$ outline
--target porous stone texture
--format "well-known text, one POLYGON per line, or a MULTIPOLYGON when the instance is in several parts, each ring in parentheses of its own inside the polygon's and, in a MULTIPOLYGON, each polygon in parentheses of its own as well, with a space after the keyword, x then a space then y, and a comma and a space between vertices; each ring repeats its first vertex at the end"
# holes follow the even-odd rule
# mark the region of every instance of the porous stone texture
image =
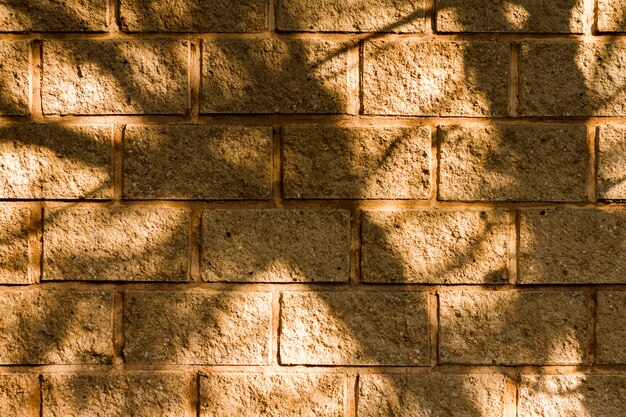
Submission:
POLYGON ((596 345, 595 358, 598 363, 605 364, 626 364, 626 292, 610 291, 599 291, 597 297, 596 345))
POLYGON ((626 283, 626 258, 616 255, 623 253, 626 248, 626 211, 618 210, 576 209, 535 209, 522 211, 520 219, 520 251, 518 265, 519 282, 526 284, 536 283, 553 284, 559 283, 568 284, 586 283, 595 284, 605 283, 609 284, 626 283))
POLYGON ((113 298, 110 293, 102 292, 32 291, 1 291, 0 296, 0 336, 0 364, 23 364, 27 365, 44 364, 107 364, 111 362, 114 353, 112 339, 113 326, 112 319, 113 298))
POLYGON ((200 378, 200 417, 219 417, 227 415, 231 416, 250 417, 262 416, 269 417, 343 417, 343 376, 319 373, 295 373, 283 374, 237 373, 225 374, 209 374, 200 378))
POLYGON ((392 32, 399 33, 424 32, 424 0, 377 0, 316 0, 304 2, 299 0, 278 0, 276 7, 277 29, 285 31, 325 32, 392 32))
POLYGON ((597 5, 598 12, 597 19, 597 26, 599 31, 604 32, 626 32, 626 4, 622 2, 613 0, 598 0, 597 5))
POLYGON ((359 375, 358 394, 358 417, 382 417, 395 416, 412 417, 453 416, 479 417, 504 415, 505 403, 505 378, 500 375, 417 374, 411 375, 393 374, 371 375, 359 375))
POLYGON ((315 126, 317 127, 288 127, 284 129, 283 150, 283 182, 285 198, 293 199, 306 198, 339 199, 347 198, 358 199, 428 199, 430 195, 430 159, 431 137, 430 130, 425 127, 363 128, 358 127, 346 128, 315 126))
POLYGON ((479 0, 438 0, 436 4, 437 12, 436 18, 437 30, 441 32, 519 32, 584 33, 584 2, 579 0, 547 0, 495 1, 486 2, 479 0))
POLYGON ((404 39, 400 41, 375 40, 365 42, 363 56, 363 107, 365 114, 436 116, 506 116, 507 106, 507 91, 509 43, 480 41, 472 42, 431 42, 404 39))
POLYGON ((520 387, 518 417, 561 417, 565 416, 588 417, 618 417, 623 415, 626 408, 626 378, 622 375, 554 375, 532 376, 528 375, 521 378, 522 387, 520 387))
POLYGON ((585 364, 587 360, 587 347, 588 297, 584 292, 496 291, 452 291, 440 293, 440 303, 439 358, 441 363, 488 365, 568 365, 585 364))
POLYGON ((80 126, 53 124, 9 124, 0 126, 0 198, 23 199, 45 199, 112 198, 112 169, 111 165, 112 143, 112 128, 105 126, 80 126))
POLYGON ((501 210, 480 211, 474 210, 408 210, 404 211, 368 211, 364 213, 362 229, 361 268, 363 281, 375 283, 459 283, 468 284, 491 283, 506 283, 508 275, 507 269, 508 255, 508 214, 501 210))
POLYGON ((65 32, 98 31, 105 31, 107 27, 106 17, 107 9, 107 2, 100 0, 3 0, 0 4, 0 31, 8 32, 50 31, 65 32))
POLYGON ((44 210, 44 233, 43 280, 73 280, 152 281, 187 281, 189 265, 189 234, 191 211, 187 209, 129 206, 131 207, 109 207, 87 208, 61 207, 44 210))
POLYGON ((429 341, 427 299, 426 293, 410 292, 338 292, 295 293, 287 292, 281 295, 280 348, 280 363, 290 365, 296 364, 311 365, 356 365, 425 366, 429 364, 429 341))
POLYGON ((33 417, 39 417, 38 397, 39 385, 38 375, 34 374, 5 374, 0 376, 0 415, 10 417, 14 416, 33 417))
POLYGON ((309 39, 218 39, 202 41, 202 71, 201 112, 206 113, 345 113, 347 106, 347 45, 340 42, 309 39))
MULTIPOLYGON (((0 62, 2 62, 0 69, 0 86, 2 87, 0 95, 0 115, 24 115, 29 114, 29 43, 25 41, 8 41, 4 40, 0 42, 0 62)), ((0 3, 0 13, 2 6, 0 3)))
POLYGON ((44 375, 42 387, 42 417, 65 417, 69 416, 92 417, 106 417, 147 416, 179 417, 186 416, 189 408, 189 398, 192 394, 192 376, 176 373, 159 373, 143 372, 141 373, 109 374, 74 374, 44 375))
POLYGON ((519 97, 521 114, 527 116, 617 116, 626 114, 626 91, 623 87, 626 82, 626 72, 623 65, 626 60, 626 43, 621 41, 613 41, 609 43, 565 41, 542 41, 523 43, 521 47, 519 97))
POLYGON ((5 206, 0 207, 0 284, 24 284, 31 283, 28 272, 29 254, 29 239, 28 237, 31 212, 28 208, 5 206))
POLYGON ((439 198, 443 200, 482 201, 584 201, 586 197, 587 157, 586 127, 567 125, 556 126, 538 125, 471 126, 453 125, 440 127, 440 173, 439 198))
POLYGON ((127 126, 124 135, 124 197, 132 199, 268 199, 271 195, 271 167, 272 135, 271 128, 249 127, 218 127, 202 125, 169 125, 167 126, 127 126))
POLYGON ((202 248, 201 267, 203 281, 279 282, 302 282, 325 281, 346 282, 349 278, 349 251, 350 217, 348 210, 322 210, 310 209, 288 210, 206 210, 202 216, 202 248))
POLYGON ((166 2, 155 2, 151 0, 122 0, 120 4, 120 18, 122 30, 130 32, 261 32, 267 28, 266 17, 267 2, 263 0, 218 0, 214 1, 194 0, 170 0, 166 2))
POLYGON ((240 364, 245 365, 268 364, 271 306, 271 293, 217 292, 147 292, 126 292, 124 303, 124 332, 126 340, 123 355, 128 363, 211 364, 240 364))
POLYGON ((599 198, 611 200, 619 200, 626 199, 626 127, 609 125, 600 127, 598 133, 599 140, 598 151, 597 193, 599 198))
POLYGON ((95 40, 84 40, 58 41, 45 41, 43 47, 43 64, 42 93, 43 110, 45 114, 181 114, 189 110, 188 78, 189 43, 185 40, 95 40))

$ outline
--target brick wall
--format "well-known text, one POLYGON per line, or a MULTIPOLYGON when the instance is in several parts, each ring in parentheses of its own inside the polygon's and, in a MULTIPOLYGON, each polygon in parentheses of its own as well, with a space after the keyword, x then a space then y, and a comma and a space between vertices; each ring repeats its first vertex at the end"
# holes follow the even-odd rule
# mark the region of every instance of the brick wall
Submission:
POLYGON ((269 0, 70 0, 10 0, 0 5, 0 416, 320 416, 325 417, 424 416, 623 416, 626 402, 626 198, 626 2, 621 0, 269 0))

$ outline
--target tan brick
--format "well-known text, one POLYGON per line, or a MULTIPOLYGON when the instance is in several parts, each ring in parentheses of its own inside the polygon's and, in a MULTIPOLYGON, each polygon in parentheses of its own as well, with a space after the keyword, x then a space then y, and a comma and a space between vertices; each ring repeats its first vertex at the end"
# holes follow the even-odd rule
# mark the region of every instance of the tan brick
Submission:
POLYGON ((130 363, 220 364, 240 364, 244 365, 267 364, 269 358, 271 302, 271 294, 267 293, 228 292, 128 292, 125 297, 124 314, 124 332, 126 339, 124 354, 126 361, 130 363))
POLYGON ((322 32, 392 32, 401 33, 424 32, 424 0, 377 0, 316 0, 305 2, 297 0, 279 0, 276 6, 276 15, 278 30, 289 31, 322 32))
POLYGON ((365 292, 359 293, 342 291, 338 292, 297 293, 283 293, 281 299, 280 348, 280 364, 331 365, 385 365, 424 366, 429 364, 429 342, 427 297, 425 293, 410 292, 398 293, 365 292))
POLYGON ((570 209, 538 209, 522 211, 520 227, 520 251, 518 271, 520 283, 557 283, 572 284, 591 283, 595 284, 604 283, 626 283, 626 258, 620 255, 626 247, 626 211, 616 210, 570 209))
POLYGON ((440 293, 440 303, 439 358, 442 363, 450 363, 488 365, 519 365, 524 364, 547 365, 565 365, 584 364, 587 360, 587 344, 588 298, 586 294, 581 292, 497 291, 451 291, 440 293))
POLYGON ((144 372, 140 373, 112 374, 75 374, 45 375, 42 384, 43 396, 42 417, 64 417, 68 416, 97 417, 156 416, 182 417, 187 416, 194 379, 191 375, 175 373, 157 373, 144 372))
POLYGON ((24 115, 29 113, 29 43, 24 41, 0 41, 0 59, 2 66, 0 69, 0 84, 2 87, 0 101, 0 115, 24 115))
POLYGON ((622 417, 626 408, 626 377, 622 375, 544 375, 542 376, 523 376, 519 397, 518 417, 561 417, 566 416, 589 417, 595 416, 610 417, 622 417))
POLYGON ((106 364, 111 362, 113 354, 112 316, 113 298, 110 293, 98 292, 25 291, 1 291, 0 296, 0 332, 0 364, 106 364))
POLYGON ((349 250, 350 218, 348 210, 316 210, 312 209, 290 210, 273 210, 212 210, 204 212, 202 218, 202 251, 201 266, 203 279, 209 281, 291 282, 336 281, 346 282, 349 278, 349 250))
POLYGON ((586 43, 571 41, 542 41, 523 44, 521 50, 519 95, 521 114, 528 116, 613 116, 626 114, 626 91, 622 88, 626 81, 626 73, 623 69, 623 63, 626 59, 626 43, 617 41, 609 43, 592 42, 586 43))
POLYGON ((236 374, 210 374, 201 378, 200 393, 200 417, 219 417, 223 416, 254 417, 258 416, 273 417, 343 417, 343 376, 339 375, 315 373, 263 374, 258 373, 236 374))
POLYGON ((292 39, 288 40, 268 39, 219 39, 203 41, 202 72, 201 111, 205 113, 345 113, 347 105, 347 65, 346 44, 338 42, 308 39, 292 39))
POLYGON ((440 175, 439 198, 443 200, 482 201, 584 201, 586 197, 587 153, 586 126, 507 125, 483 127, 454 125, 440 128, 440 175))
POLYGON ((0 283, 5 284, 27 284, 31 282, 28 272, 29 254, 29 240, 28 236, 31 212, 30 209, 17 207, 4 206, 0 208, 0 283))
POLYGON ((394 41, 377 40, 366 42, 364 46, 363 99, 364 113, 371 114, 465 116, 504 116, 507 110, 507 82, 509 45, 505 43, 491 42, 431 42, 406 40, 394 41))
POLYGON ((361 268, 364 282, 437 283, 463 283, 468 284, 491 283, 506 283, 508 275, 507 269, 508 249, 508 214, 502 210, 488 211, 460 210, 412 210, 408 211, 367 211, 364 215, 362 230, 361 268))
POLYGON ((0 6, 0 31, 7 32, 52 31, 74 32, 85 31, 107 31, 106 17, 107 5, 105 1, 99 0, 76 0, 59 2, 47 0, 3 0, 0 6))
POLYGON ((369 375, 359 375, 358 396, 358 417, 382 417, 393 416, 416 417, 447 416, 464 416, 469 417, 504 416, 505 390, 505 378, 500 375, 464 375, 442 374, 421 374, 407 375, 395 374, 369 375))
POLYGON ((93 40, 45 41, 43 48, 43 68, 42 91, 43 110, 45 114, 138 114, 142 113, 177 114, 185 113, 189 107, 188 80, 188 41, 160 40, 93 40))
POLYGON ((602 199, 619 200, 626 199, 626 127, 622 126, 610 126, 599 127, 598 171, 597 178, 597 189, 598 197, 602 199))
POLYGON ((53 124, 8 124, 0 127, 0 188, 0 198, 43 199, 112 198, 112 171, 111 164, 112 142, 112 128, 104 126, 77 126, 53 124))
POLYGON ((272 135, 271 128, 243 127, 219 127, 196 125, 170 125, 168 126, 127 126, 124 136, 124 198, 136 199, 267 199, 271 197, 271 169, 272 135))
POLYGON ((113 280, 136 281, 188 281, 190 210, 185 209, 172 209, 156 207, 110 207, 88 208, 63 207, 44 210, 44 237, 43 280, 113 280))
POLYGON ((596 362, 604 364, 626 364, 626 347, 624 342, 626 339, 626 292, 608 291, 600 291, 597 296, 596 341, 596 362))
POLYGON ((0 376, 0 415, 8 417, 18 416, 25 417, 39 417, 38 395, 39 387, 39 380, 36 374, 5 374, 0 376))
POLYGON ((390 128, 342 128, 317 126, 285 128, 284 133, 283 164, 285 197, 293 199, 302 198, 314 198, 417 199, 428 199, 430 195, 430 155, 431 141, 430 130, 424 127, 390 128))
POLYGON ((509 2, 498 1, 486 2, 479 0, 438 0, 436 4, 437 8, 436 22, 438 31, 443 32, 519 32, 584 33, 584 5, 582 1, 574 0, 528 0, 509 2))
POLYGON ((602 32, 626 32, 626 5, 622 2, 614 0, 598 0, 597 7, 597 22, 598 30, 602 32))
POLYGON ((262 0, 219 0, 215 1, 183 0, 170 0, 166 2, 155 2, 151 0, 122 0, 120 7, 120 17, 123 30, 131 32, 260 32, 267 29, 266 18, 267 1, 262 0))

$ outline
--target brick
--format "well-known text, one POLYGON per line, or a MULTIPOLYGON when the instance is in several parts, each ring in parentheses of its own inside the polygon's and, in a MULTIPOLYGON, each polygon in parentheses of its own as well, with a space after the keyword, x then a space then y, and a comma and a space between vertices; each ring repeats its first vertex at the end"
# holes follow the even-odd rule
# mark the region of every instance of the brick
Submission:
POLYGON ((4 206, 0 208, 0 284, 27 284, 31 282, 28 272, 29 256, 29 239, 28 237, 31 213, 30 209, 17 207, 4 206))
POLYGON ((124 356, 128 363, 221 364, 240 364, 245 365, 268 364, 271 306, 271 294, 267 293, 228 292, 126 292, 124 308, 124 333, 126 337, 124 356))
POLYGON ((372 374, 359 375, 358 394, 358 417, 376 417, 399 416, 411 417, 456 416, 478 417, 489 416, 503 416, 505 407, 505 378, 500 375, 464 375, 442 374, 416 374, 410 375, 392 374, 372 375, 372 374))
POLYGON ((440 175, 439 198, 443 200, 478 201, 586 201, 587 152, 586 126, 503 125, 486 127, 453 125, 440 128, 440 175))
POLYGON ((626 364, 626 346, 623 344, 626 339, 626 293, 614 291, 600 291, 597 296, 596 341, 596 362, 603 364, 626 364))
POLYGON ((190 210, 184 209, 174 209, 155 207, 133 207, 120 207, 80 208, 66 207, 48 209, 44 210, 44 237, 43 280, 91 280, 136 281, 188 281, 190 210))
POLYGON ((609 126, 600 127, 598 131, 599 141, 598 156, 597 191, 599 199, 619 200, 626 199, 626 128, 622 126, 609 126))
POLYGON ((283 167, 285 197, 290 199, 307 198, 336 199, 428 199, 430 195, 430 155, 431 141, 430 130, 424 127, 374 128, 343 128, 318 126, 284 128, 283 167))
POLYGON ((221 0, 209 2, 194 0, 177 0, 165 2, 155 2, 151 0, 122 0, 120 7, 120 17, 122 30, 130 32, 260 32, 267 29, 266 18, 267 1, 262 0, 221 0))
POLYGON ((284 31, 329 32, 388 32, 401 33, 424 32, 424 0, 413 1, 409 0, 385 0, 381 1, 369 0, 315 0, 307 2, 296 0, 279 0, 276 6, 277 29, 284 31))
POLYGON ((281 299, 280 348, 280 364, 327 365, 354 365, 425 366, 429 364, 429 339, 427 302, 427 294, 412 292, 397 293, 365 292, 359 293, 340 291, 342 292, 283 293, 281 299))
POLYGON ((0 157, 3 161, 0 165, 0 198, 31 199, 45 199, 112 198, 112 169, 111 165, 112 143, 112 128, 104 126, 78 126, 54 124, 8 124, 0 127, 0 157))
POLYGON ((245 417, 254 417, 259 416, 276 417, 343 417, 343 376, 330 374, 316 373, 306 374, 302 373, 274 374, 249 373, 245 374, 225 374, 210 374, 202 377, 200 385, 200 417, 220 417, 225 415, 245 417))
POLYGON ((0 99, 0 115, 25 115, 29 113, 29 43, 25 41, 0 41, 0 60, 2 63, 0 70, 0 84, 2 87, 2 96, 0 99))
POLYGON ((363 106, 365 114, 436 116, 505 116, 507 111, 507 89, 509 44, 494 42, 425 42, 421 40, 409 40, 393 41, 377 40, 364 43, 363 94, 363 106))
POLYGON ((626 81, 626 73, 622 65, 626 58, 626 42, 613 42, 609 43, 591 42, 586 43, 571 41, 541 41, 522 44, 520 64, 520 82, 519 93, 521 114, 527 116, 616 116, 626 114, 626 91, 622 88, 626 81))
POLYGON ((271 169, 272 137, 271 128, 245 127, 219 127, 195 125, 170 125, 168 126, 127 126, 124 135, 124 197, 132 199, 269 199, 271 195, 271 169))
POLYGON ((439 358, 442 363, 474 364, 479 365, 566 365, 585 364, 587 360, 587 344, 588 298, 584 292, 494 291, 451 291, 440 294, 440 303, 439 358))
POLYGON ((522 376, 518 412, 518 417, 551 417, 572 416, 589 417, 593 416, 614 417, 622 416, 626 407, 626 378, 622 375, 553 375, 531 376, 522 376))
POLYGON ((347 106, 347 65, 346 44, 332 41, 305 39, 280 40, 276 39, 218 39, 203 41, 202 64, 201 113, 345 113, 347 106))
POLYGON ((350 218, 348 210, 316 210, 312 209, 290 210, 212 210, 204 212, 202 218, 202 244, 201 267, 203 281, 279 282, 303 282, 324 281, 347 282, 349 278, 349 248, 350 218))
POLYGON ((39 412, 38 399, 39 383, 37 374, 5 374, 0 376, 0 415, 9 417, 13 416, 34 417, 39 417, 39 412))
POLYGON ((4 0, 0 6, 0 32, 20 32, 43 31, 64 32, 107 31, 107 24, 106 20, 107 6, 106 2, 99 0, 78 0, 59 2, 54 2, 47 0, 4 0))
POLYGON ((522 211, 520 225, 520 250, 518 272, 520 282, 526 284, 537 283, 552 284, 556 283, 575 284, 626 283, 626 259, 619 255, 623 251, 626 240, 626 212, 618 210, 576 209, 537 209, 522 211))
POLYGON ((43 110, 45 114, 139 114, 144 113, 167 114, 180 114, 189 111, 188 74, 188 41, 160 40, 93 40, 45 41, 43 48, 43 67, 42 92, 43 110))
POLYGON ((33 365, 40 364, 110 364, 114 353, 112 342, 113 338, 112 319, 113 297, 110 293, 100 292, 23 291, 1 291, 0 296, 0 309, 3 313, 0 317, 0 363, 33 365))
POLYGON ((189 375, 170 373, 133 372, 122 374, 75 374, 45 375, 42 384, 43 398, 42 417, 51 417, 79 416, 84 417, 122 417, 134 415, 174 417, 187 416, 194 379, 189 375))
POLYGON ((485 211, 463 210, 411 210, 409 211, 367 211, 364 215, 362 230, 361 267, 363 281, 375 283, 454 283, 458 284, 507 283, 508 243, 508 214, 502 210, 485 211))
POLYGON ((599 31, 604 32, 626 32, 626 6, 623 2, 612 0, 598 0, 597 7, 597 26, 599 31))
POLYGON ((546 32, 553 33, 584 33, 584 7, 583 2, 572 0, 527 0, 516 2, 486 2, 479 0, 438 0, 436 17, 437 31, 444 32, 511 32, 534 33, 546 32))

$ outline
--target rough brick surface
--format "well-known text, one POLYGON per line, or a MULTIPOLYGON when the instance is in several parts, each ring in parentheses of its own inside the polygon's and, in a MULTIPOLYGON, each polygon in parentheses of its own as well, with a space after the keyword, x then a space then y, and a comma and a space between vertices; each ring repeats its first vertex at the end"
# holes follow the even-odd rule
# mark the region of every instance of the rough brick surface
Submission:
POLYGON ((266 14, 267 2, 263 0, 220 0, 207 2, 202 0, 170 0, 166 2, 155 2, 151 0, 122 0, 120 6, 120 18, 123 31, 133 32, 259 32, 266 29, 266 14))
POLYGON ((519 278, 521 283, 563 283, 567 284, 586 283, 626 283, 626 259, 618 254, 622 253, 626 247, 626 212, 619 210, 571 209, 537 209, 522 211, 520 225, 520 235, 519 278))
POLYGON ((597 187, 598 197, 602 199, 621 200, 626 198, 626 127, 608 125, 599 128, 598 169, 597 187))
POLYGON ((6 374, 0 376, 0 415, 10 417, 14 416, 33 417, 39 416, 38 396, 39 386, 38 376, 34 374, 27 375, 25 374, 6 374))
POLYGON ((43 67, 42 90, 43 111, 47 114, 138 114, 145 113, 168 114, 184 114, 189 108, 188 85, 188 42, 173 40, 142 40, 95 40, 45 41, 43 48, 43 67))
POLYGON ((366 0, 315 0, 311 1, 289 0, 279 0, 276 7, 277 11, 277 26, 279 30, 289 31, 324 32, 368 32, 372 31, 383 32, 396 32, 403 33, 424 31, 424 0, 386 0, 382 1, 366 0))
POLYGON ((359 379, 358 400, 358 417, 377 417, 400 416, 411 417, 454 416, 481 417, 486 416, 502 416, 504 412, 505 394, 504 377, 497 375, 420 374, 415 375, 384 374, 380 375, 360 375, 359 379))
POLYGON ((281 364, 338 365, 403 365, 408 366, 429 365, 429 348, 427 298, 425 293, 393 293, 317 292, 315 293, 283 293, 281 301, 280 358, 281 364))
POLYGON ((45 375, 42 386, 43 392, 43 417, 63 417, 70 416, 93 417, 118 417, 148 415, 171 417, 187 416, 192 387, 192 375, 173 373, 146 373, 108 374, 75 374, 45 375))
POLYGON ((505 211, 445 210, 414 210, 410 211, 367 211, 364 216, 362 230, 361 268, 364 282, 442 283, 463 283, 467 284, 490 283, 505 283, 507 279, 508 223, 508 215, 505 211))
POLYGON ((201 112, 206 113, 345 113, 347 104, 347 66, 346 45, 340 42, 306 39, 279 40, 275 39, 221 39, 203 41, 202 52, 202 75, 201 112))
POLYGON ((399 41, 381 41, 367 41, 364 46, 363 77, 363 107, 366 114, 424 115, 459 116, 502 116, 506 114, 507 106, 507 90, 509 45, 505 43, 491 42, 430 42, 405 40, 399 41))
POLYGON ((2 88, 0 95, 0 115, 24 115, 29 113, 29 46, 28 42, 20 41, 0 41, 0 60, 3 64, 0 68, 0 84, 2 88))
POLYGON ((0 364, 103 364, 110 363, 113 355, 112 316, 113 298, 110 293, 98 292, 32 291, 2 291, 0 295, 0 335, 0 364))
POLYGON ((598 12, 597 22, 598 30, 604 32, 626 32, 626 6, 623 2, 612 0, 598 0, 597 4, 598 12))
POLYGON ((626 90, 622 87, 626 82, 626 73, 623 68, 626 57, 626 43, 618 41, 608 43, 594 42, 585 43, 570 41, 542 41, 523 44, 521 50, 519 99, 521 115, 532 116, 614 116, 626 114, 626 90))
POLYGON ((430 156, 431 140, 430 129, 423 127, 395 128, 342 128, 317 126, 285 128, 284 133, 283 164, 285 198, 328 198, 401 199, 428 199, 430 195, 430 156))
POLYGON ((626 377, 622 375, 547 375, 543 376, 523 376, 521 381, 522 385, 520 392, 518 417, 557 417, 570 416, 591 417, 595 416, 612 417, 622 416, 626 407, 626 377))
POLYGON ((112 142, 112 128, 104 126, 83 126, 40 124, 10 124, 0 126, 0 157, 3 161, 0 165, 0 198, 40 199, 101 198, 112 198, 112 171, 111 164, 112 142))
POLYGON ((135 281, 188 281, 190 210, 148 207, 74 208, 70 206, 44 210, 44 237, 43 280, 112 280, 135 281))
POLYGON ((440 294, 440 306, 439 359, 443 363, 520 365, 525 364, 548 365, 570 365, 587 363, 587 343, 588 299, 586 294, 581 292, 545 292, 531 291, 527 292, 509 291, 451 291, 440 294))
POLYGON ((271 294, 265 293, 216 292, 212 293, 176 292, 128 292, 125 297, 124 312, 124 333, 126 337, 124 356, 128 363, 212 364, 268 364, 271 304, 271 294))
POLYGON ((285 282, 298 281, 308 282, 317 281, 347 281, 349 277, 349 212, 345 210, 319 210, 303 209, 301 210, 213 210, 204 212, 202 218, 202 278, 207 281, 285 282))
POLYGON ((453 125, 440 128, 440 181, 439 195, 442 200, 482 201, 584 201, 586 197, 587 155, 586 126, 506 125, 486 127, 453 125))
POLYGON ((624 342, 626 339, 626 292, 608 291, 600 291, 597 296, 596 346, 596 362, 606 364, 626 364, 626 347, 624 342))
POLYGON ((29 254, 29 243, 28 236, 31 212, 30 209, 6 206, 0 207, 0 283, 5 284, 23 284, 30 283, 28 272, 29 254))
POLYGON ((107 27, 106 19, 107 5, 105 1, 99 0, 73 0, 69 1, 47 0, 4 0, 0 6, 0 31, 7 32, 49 31, 64 32, 91 31, 105 31, 107 27))
POLYGON ((201 378, 200 389, 200 417, 219 417, 227 415, 231 416, 250 417, 262 416, 271 417, 343 417, 343 376, 328 374, 305 374, 297 373, 281 374, 237 373, 235 374, 210 374, 201 378))
POLYGON ((479 0, 440 0, 436 2, 437 10, 436 22, 438 31, 445 32, 538 32, 561 33, 584 33, 584 5, 582 1, 574 0, 526 0, 506 2, 498 1, 486 2, 479 0))
POLYGON ((243 127, 219 127, 196 125, 170 126, 127 126, 124 135, 124 198, 136 199, 268 199, 271 195, 271 161, 272 139, 271 128, 243 127))

